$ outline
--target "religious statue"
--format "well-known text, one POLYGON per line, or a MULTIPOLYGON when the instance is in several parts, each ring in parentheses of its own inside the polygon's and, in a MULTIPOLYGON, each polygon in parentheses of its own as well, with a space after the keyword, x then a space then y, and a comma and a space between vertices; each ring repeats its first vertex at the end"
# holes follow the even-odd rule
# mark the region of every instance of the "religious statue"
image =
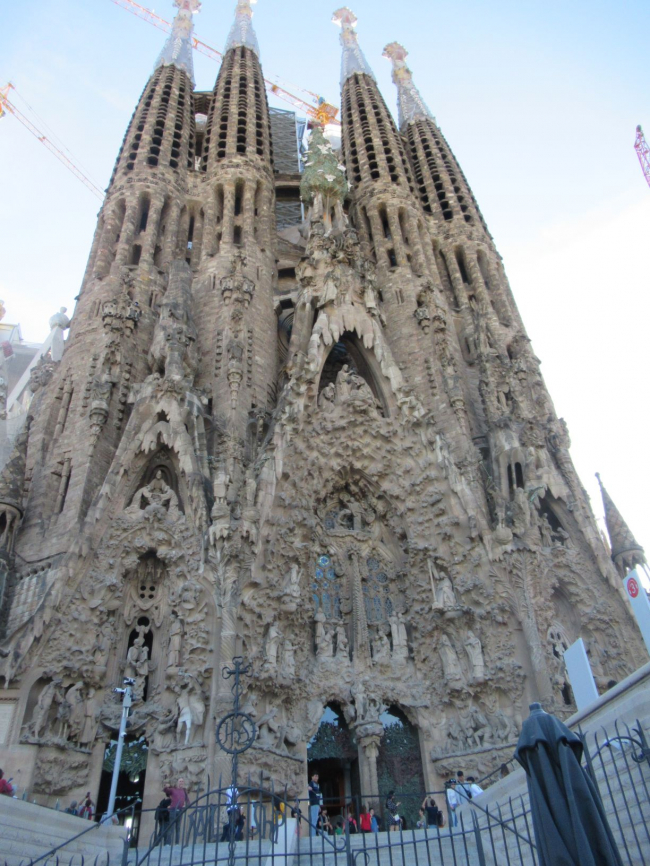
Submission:
POLYGON ((181 666, 181 651, 183 632, 182 621, 176 611, 172 611, 171 615, 172 619, 169 635, 168 653, 167 660, 167 668, 175 669, 181 666))
POLYGON ((464 644, 470 665, 470 678, 472 682, 479 683, 484 681, 485 677, 485 667, 481 641, 470 629, 465 637, 464 644))
POLYGON ((336 628, 336 657, 349 661, 349 644, 345 628, 343 624, 339 623, 336 628))
POLYGON ((95 688, 89 688, 84 702, 83 711, 83 722, 80 734, 78 740, 80 746, 90 746, 94 742, 97 729, 98 719, 98 710, 96 692, 95 688))
POLYGON ((205 704, 199 687, 190 681, 185 683, 180 687, 177 698, 178 712, 178 718, 176 730, 176 738, 178 743, 185 728, 184 746, 192 745, 195 730, 203 724, 205 712, 205 704))
POLYGON ((545 513, 541 513, 539 520, 539 528, 542 540, 542 546, 549 548, 553 546, 552 529, 545 513))
POLYGON ((372 650, 373 660, 378 663, 390 663, 390 644, 387 635, 381 631, 379 631, 372 641, 372 650))
POLYGON ((157 512, 166 511, 171 518, 179 516, 178 498, 173 490, 164 480, 162 470, 158 469, 150 483, 137 491, 130 506, 125 510, 125 514, 137 515, 140 510, 148 514, 157 512))
POLYGON ((462 673, 460 663, 456 651, 447 635, 443 634, 440 638, 438 648, 442 663, 444 676, 447 681, 451 683, 457 684, 462 681, 462 673))
POLYGON ((395 614, 389 618, 391 630, 393 649, 392 655, 394 660, 399 661, 405 661, 408 656, 408 639, 403 614, 395 614))
POLYGON ((282 608, 287 611, 292 612, 296 610, 300 599, 300 584, 301 572, 299 567, 296 563, 292 563, 289 576, 285 583, 284 593, 282 599, 282 608))
POLYGON ((293 644, 290 639, 286 638, 283 647, 282 664, 281 671, 283 675, 289 678, 293 678, 295 675, 295 649, 293 644))
POLYGON ((315 614, 316 630, 316 651, 319 659, 329 659, 333 657, 333 635, 326 625, 326 618, 321 609, 315 614))
POLYGON ((272 622, 270 626, 267 634, 265 651, 266 655, 266 660, 269 668, 274 669, 277 667, 278 656, 280 644, 282 640, 282 634, 276 622, 272 622))
POLYGON ((56 679, 45 685, 40 693, 28 727, 28 733, 35 738, 39 739, 47 728, 51 708, 57 697, 61 683, 61 679, 56 679))

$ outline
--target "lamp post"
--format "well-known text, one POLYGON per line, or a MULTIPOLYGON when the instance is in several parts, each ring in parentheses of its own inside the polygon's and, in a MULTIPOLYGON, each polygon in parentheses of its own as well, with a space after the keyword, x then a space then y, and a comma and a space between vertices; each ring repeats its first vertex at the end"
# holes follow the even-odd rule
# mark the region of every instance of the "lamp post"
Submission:
POLYGON ((133 698, 132 687, 136 680, 129 678, 124 678, 123 682, 124 688, 115 688, 114 692, 123 696, 122 703, 122 710, 116 750, 108 807, 102 822, 110 821, 114 813, 117 787, 126 730, 129 713, 133 698))

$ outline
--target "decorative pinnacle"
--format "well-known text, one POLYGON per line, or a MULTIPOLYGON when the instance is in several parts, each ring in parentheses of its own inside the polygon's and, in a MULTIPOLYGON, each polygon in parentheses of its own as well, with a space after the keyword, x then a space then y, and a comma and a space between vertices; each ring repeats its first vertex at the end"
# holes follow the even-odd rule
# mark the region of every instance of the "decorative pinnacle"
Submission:
POLYGON ((355 14, 347 7, 340 7, 333 15, 332 21, 342 28, 340 39, 343 49, 341 71, 341 88, 353 73, 367 74, 374 79, 375 77, 358 44, 358 37, 354 30, 358 20, 355 14))
POLYGON ((612 550, 611 555, 612 559, 616 564, 620 574, 624 577, 630 569, 636 565, 645 564, 644 548, 639 545, 607 491, 602 482, 599 473, 595 473, 598 481, 604 506, 605 520, 612 550))
POLYGON ((392 79, 398 90, 398 120, 400 128, 419 119, 435 119, 423 100, 412 79, 412 73, 406 64, 405 60, 408 55, 407 51, 400 43, 392 42, 384 48, 383 56, 391 61, 393 66, 392 79))
POLYGON ((156 69, 162 66, 174 65, 186 72, 194 86, 193 60, 192 55, 192 41, 193 25, 192 16, 200 10, 201 4, 200 0, 174 0, 174 4, 179 10, 173 22, 172 31, 168 38, 154 67, 156 69))
POLYGON ((252 21, 253 13, 251 5, 257 3, 257 0, 237 0, 237 6, 235 12, 235 19, 227 39, 224 53, 235 47, 244 46, 252 50, 259 59, 260 54, 258 41, 252 25, 252 21))

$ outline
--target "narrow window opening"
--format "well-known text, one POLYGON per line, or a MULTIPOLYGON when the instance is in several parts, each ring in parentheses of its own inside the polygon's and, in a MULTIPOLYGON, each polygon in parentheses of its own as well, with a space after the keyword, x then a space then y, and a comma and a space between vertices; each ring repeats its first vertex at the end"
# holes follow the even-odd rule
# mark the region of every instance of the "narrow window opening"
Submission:
POLYGON ((521 463, 517 462, 515 465, 515 474, 516 486, 520 488, 524 489, 525 485, 524 484, 524 480, 523 471, 521 463))
POLYGON ((241 246, 242 242, 242 228, 239 226, 235 226, 233 232, 233 242, 235 246, 241 246))
POLYGON ((465 284, 469 285, 471 281, 470 281, 465 264, 464 258, 463 254, 461 250, 457 250, 455 254, 460 273, 462 279, 465 284))
POLYGON ((391 269, 398 266, 398 264, 394 249, 387 249, 387 253, 391 269))
POLYGON ((142 250, 141 244, 134 244, 131 251, 130 261, 130 265, 136 266, 139 264, 142 250))

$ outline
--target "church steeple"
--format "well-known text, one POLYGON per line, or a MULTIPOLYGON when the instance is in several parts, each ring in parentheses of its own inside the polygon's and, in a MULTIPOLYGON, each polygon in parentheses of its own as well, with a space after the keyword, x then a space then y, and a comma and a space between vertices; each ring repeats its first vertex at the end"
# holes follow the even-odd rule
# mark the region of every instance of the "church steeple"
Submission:
POLYGON ((358 37, 355 30, 358 19, 354 13, 347 7, 342 7, 333 14, 332 22, 341 27, 340 39, 342 47, 341 76, 340 84, 342 88, 348 78, 355 73, 365 74, 374 79, 375 77, 358 43, 358 37))
POLYGON ((258 41, 252 23, 253 12, 251 6, 257 2, 257 0, 238 0, 235 14, 235 18, 227 39, 225 47, 226 54, 231 49, 240 46, 244 46, 252 50, 259 59, 260 54, 258 41))
POLYGON ((392 61, 393 66, 392 79, 398 90, 398 124, 401 130, 408 123, 420 119, 435 119, 426 105, 413 81, 412 73, 406 64, 405 59, 409 54, 400 43, 392 42, 384 48, 383 56, 392 61))
POLYGON ((611 545, 611 557, 621 577, 625 577, 629 571, 637 565, 641 565, 646 563, 644 548, 639 545, 612 499, 602 483, 599 473, 596 473, 601 492, 605 515, 605 521, 611 545))
POLYGON ((192 51, 192 42, 193 24, 192 15, 197 13, 201 6, 200 0, 173 0, 179 10, 172 25, 172 31, 161 52, 155 65, 154 70, 164 66, 174 65, 185 72, 194 85, 194 77, 192 51))

